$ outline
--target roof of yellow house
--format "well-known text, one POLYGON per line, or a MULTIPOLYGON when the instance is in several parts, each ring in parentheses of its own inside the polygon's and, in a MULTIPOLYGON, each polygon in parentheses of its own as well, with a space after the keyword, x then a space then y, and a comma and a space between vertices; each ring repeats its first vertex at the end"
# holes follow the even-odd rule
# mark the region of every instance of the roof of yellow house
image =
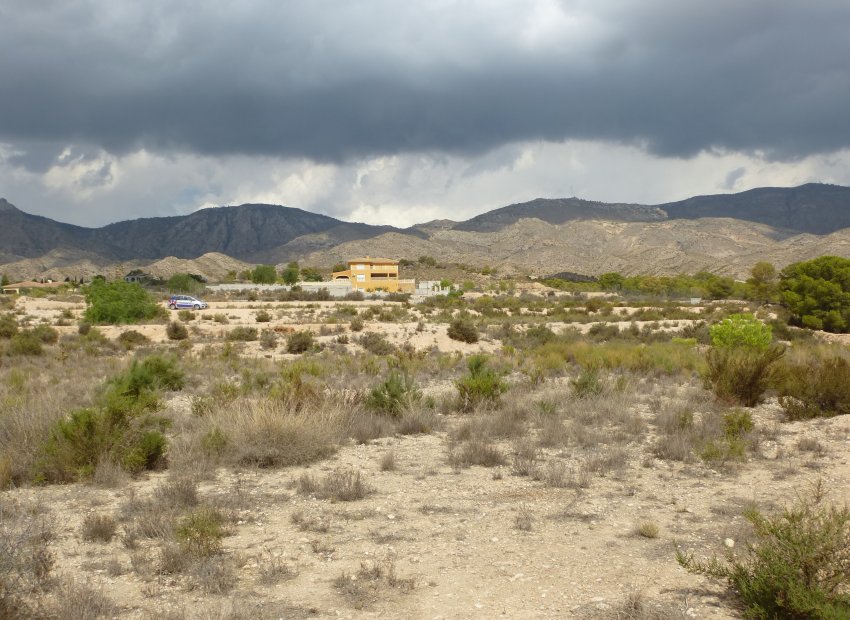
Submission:
POLYGON ((361 263, 376 264, 397 264, 400 262, 397 260, 388 258, 372 257, 364 257, 351 259, 346 262, 349 264, 361 263))

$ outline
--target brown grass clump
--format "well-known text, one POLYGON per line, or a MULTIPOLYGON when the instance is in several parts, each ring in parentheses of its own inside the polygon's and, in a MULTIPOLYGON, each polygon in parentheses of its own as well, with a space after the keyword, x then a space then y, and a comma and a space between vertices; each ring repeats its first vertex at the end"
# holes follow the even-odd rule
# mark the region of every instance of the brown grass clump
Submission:
POLYGON ((350 413, 341 403, 328 400, 301 408, 298 403, 261 399, 238 398, 228 408, 213 410, 203 418, 203 424, 196 430, 202 438, 215 429, 217 438, 213 454, 199 439, 197 443, 185 443, 180 447, 191 452, 180 457, 184 461, 190 461, 194 458, 212 458, 231 465, 246 465, 265 468, 307 464, 328 457, 336 451, 338 443, 344 436, 350 413))

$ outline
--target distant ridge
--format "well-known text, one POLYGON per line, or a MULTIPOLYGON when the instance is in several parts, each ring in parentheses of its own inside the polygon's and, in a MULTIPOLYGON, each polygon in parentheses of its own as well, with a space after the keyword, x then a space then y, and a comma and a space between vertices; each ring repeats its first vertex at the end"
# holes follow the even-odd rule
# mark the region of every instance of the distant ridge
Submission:
POLYGON ((563 224, 569 221, 590 219, 635 222, 663 221, 668 216, 661 210, 654 207, 634 204, 593 202, 573 197, 564 199, 548 199, 540 198, 524 203, 514 204, 487 212, 455 225, 454 230, 477 232, 495 232, 523 218, 536 218, 551 224, 563 224))
POLYGON ((327 216, 285 206, 258 204, 203 209, 184 216, 144 218, 124 221, 93 229, 56 222, 48 218, 32 215, 19 210, 4 199, 0 199, 0 254, 22 258, 36 258, 56 249, 92 251, 103 257, 115 260, 156 259, 171 256, 179 258, 194 258, 214 251, 245 261, 267 260, 273 262, 287 259, 287 252, 279 249, 296 238, 322 233, 328 236, 321 245, 327 246, 358 239, 366 239, 388 232, 401 230, 390 226, 374 226, 346 222, 327 216))
POLYGON ((672 219, 696 219, 706 217, 727 217, 766 224, 778 229, 822 235, 850 227, 850 188, 836 185, 811 183, 791 188, 765 187, 732 194, 698 196, 681 201, 658 205, 672 219))
POLYGON ((606 271, 661 273, 706 269, 741 275, 758 260, 769 260, 779 265, 829 252, 850 257, 850 187, 810 183, 796 188, 761 188, 735 194, 700 196, 660 205, 594 202, 577 198, 533 200, 496 209, 462 222, 436 220, 405 229, 346 222, 324 215, 278 205, 252 204, 204 209, 185 216, 145 218, 114 223, 100 228, 84 228, 29 214, 0 199, 0 262, 7 270, 30 278, 76 266, 89 272, 115 263, 149 262, 169 257, 191 260, 209 254, 220 254, 245 263, 281 264, 294 259, 325 267, 355 255, 383 255, 412 259, 427 255, 443 261, 492 266, 540 275, 557 272, 597 275, 606 271))

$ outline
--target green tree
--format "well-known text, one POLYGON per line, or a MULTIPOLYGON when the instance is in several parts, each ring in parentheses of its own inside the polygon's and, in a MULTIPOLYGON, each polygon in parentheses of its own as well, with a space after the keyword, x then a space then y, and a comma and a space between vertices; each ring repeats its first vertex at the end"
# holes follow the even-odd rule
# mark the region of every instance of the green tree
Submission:
POLYGON ((4 272, 0 278, 0 286, 6 286, 10 284, 10 282, 8 277, 4 272))
POLYGON ((791 323, 815 329, 821 329, 831 332, 850 332, 850 259, 834 256, 824 256, 813 260, 795 263, 784 268, 780 275, 779 287, 782 300, 791 311, 791 323))
POLYGON ((122 281, 107 282, 96 278, 86 290, 86 298, 88 306, 84 314, 84 319, 90 323, 105 324, 112 324, 133 323, 154 318, 161 310, 149 293, 137 283, 129 283, 122 281))
POLYGON ((295 285, 299 280, 300 270, 297 260, 292 262, 288 263, 287 267, 281 273, 282 280, 288 285, 295 285))
POLYGON ((332 269, 332 272, 339 272, 348 270, 348 265, 345 263, 341 263, 341 262, 335 264, 332 269))
POLYGON ((766 302, 775 298, 777 293, 777 273, 773 264, 766 261, 759 261, 751 268, 751 277, 746 281, 749 288, 749 296, 758 301, 766 302))
POLYGON ((610 291, 618 291, 622 289, 624 282, 624 278, 621 274, 614 272, 607 272, 598 277, 598 284, 603 290, 610 291))
POLYGON ((277 279, 277 273, 273 265, 257 265, 251 272, 250 277, 251 281, 256 284, 274 284, 277 279))
POLYGON ((320 282, 323 280, 322 275, 318 269, 311 267, 305 267, 300 269, 301 279, 308 282, 320 282))
POLYGON ((204 287, 203 283, 189 274, 175 274, 168 279, 166 286, 170 292, 183 293, 195 293, 201 291, 204 287))

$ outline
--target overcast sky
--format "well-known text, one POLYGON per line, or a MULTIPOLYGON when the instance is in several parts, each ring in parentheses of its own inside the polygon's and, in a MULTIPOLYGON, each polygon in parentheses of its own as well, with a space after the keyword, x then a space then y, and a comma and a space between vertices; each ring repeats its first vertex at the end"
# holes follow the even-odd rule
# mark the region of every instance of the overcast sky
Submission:
POLYGON ((538 197, 577 196, 593 200, 659 203, 698 194, 732 192, 767 185, 789 186, 811 181, 850 185, 850 8, 848 0, 720 0, 688 2, 677 0, 257 0, 0 0, 0 194, 23 210, 82 225, 99 225, 128 218, 188 213, 202 207, 257 202, 284 204, 345 219, 404 226, 437 218, 464 219, 493 208, 538 197))

